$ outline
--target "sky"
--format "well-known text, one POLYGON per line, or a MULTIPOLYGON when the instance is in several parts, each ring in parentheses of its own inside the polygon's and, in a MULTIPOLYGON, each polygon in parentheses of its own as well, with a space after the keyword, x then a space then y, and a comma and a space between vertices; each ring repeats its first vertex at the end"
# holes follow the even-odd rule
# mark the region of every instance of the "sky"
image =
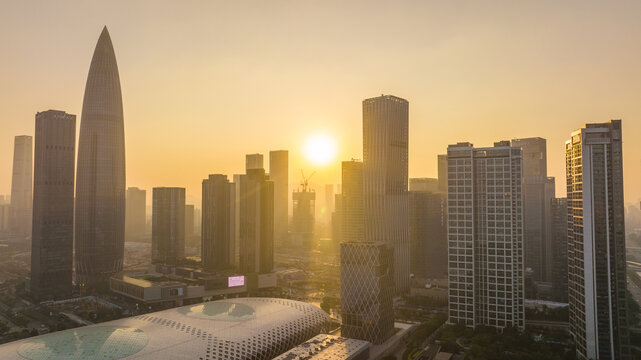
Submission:
POLYGON ((437 177, 437 154, 446 152, 447 145, 466 140, 477 146, 491 146, 495 140, 529 137, 546 137, 549 175, 557 178, 557 196, 564 196, 564 144, 570 133, 588 122, 623 120, 625 202, 638 202, 641 197, 641 65, 641 1, 335 1, 331 0, 211 1, 36 1, 4 0, 0 6, 0 194, 10 194, 13 136, 34 134, 34 113, 53 108, 77 115, 78 130, 85 83, 94 47, 103 26, 107 25, 116 51, 123 96, 126 146, 127 186, 136 186, 150 190, 155 186, 186 186, 188 202, 199 204, 202 180, 212 173, 244 173, 244 154, 263 153, 267 162, 269 150, 290 150, 290 186, 299 184, 302 172, 316 172, 310 183, 322 194, 324 183, 340 183, 340 161, 362 157, 362 99, 393 93, 410 101, 409 177, 437 177), (327 165, 312 164, 304 155, 306 140, 319 134, 333 138, 337 146, 336 158, 327 165))

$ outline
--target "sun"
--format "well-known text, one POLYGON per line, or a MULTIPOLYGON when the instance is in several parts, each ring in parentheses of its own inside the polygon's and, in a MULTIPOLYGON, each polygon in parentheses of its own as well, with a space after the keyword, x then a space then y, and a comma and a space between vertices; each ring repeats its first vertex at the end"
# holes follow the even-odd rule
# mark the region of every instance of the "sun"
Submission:
POLYGON ((304 150, 306 158, 312 163, 318 165, 326 165, 333 160, 336 155, 336 144, 333 138, 326 134, 316 134, 307 138, 305 142, 305 148, 304 150))

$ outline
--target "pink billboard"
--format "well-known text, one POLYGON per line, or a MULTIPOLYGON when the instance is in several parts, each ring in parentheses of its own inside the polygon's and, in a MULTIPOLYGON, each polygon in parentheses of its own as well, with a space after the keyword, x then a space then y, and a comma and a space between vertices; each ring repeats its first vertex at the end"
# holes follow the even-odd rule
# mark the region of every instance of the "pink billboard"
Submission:
POLYGON ((244 276, 231 276, 233 277, 228 277, 228 287, 232 287, 243 286, 245 285, 245 280, 244 276))

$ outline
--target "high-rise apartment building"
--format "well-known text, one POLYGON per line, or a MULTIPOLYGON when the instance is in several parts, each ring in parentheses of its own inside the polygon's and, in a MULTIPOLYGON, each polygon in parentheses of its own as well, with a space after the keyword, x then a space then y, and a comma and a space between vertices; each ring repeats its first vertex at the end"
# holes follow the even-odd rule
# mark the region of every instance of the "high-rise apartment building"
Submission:
POLYGON ((118 69, 115 54, 109 33, 105 26, 98 40, 93 56, 86 83, 81 119, 78 147, 76 189, 75 224, 75 256, 76 282, 87 287, 107 288, 110 276, 122 270, 124 253, 125 211, 125 147, 122 97, 118 69))
POLYGON ((195 208, 193 204, 186 204, 185 207, 185 235, 186 239, 195 235, 195 208))
POLYGON ((36 114, 35 135, 33 222, 31 257, 31 277, 29 283, 29 290, 33 297, 40 300, 71 297, 72 292, 73 241, 75 154, 76 116, 63 111, 49 110, 36 114))
POLYGON ((393 266, 394 262, 393 249, 383 243, 371 243, 370 242, 344 242, 340 244, 341 254, 341 313, 342 319, 341 336, 365 340, 377 344, 381 344, 393 334, 394 328, 393 298, 395 289, 394 284, 393 266))
POLYGON ((249 169, 246 175, 239 176, 239 199, 238 203, 239 207, 239 270, 244 274, 272 272, 273 267, 273 258, 274 246, 273 242, 274 230, 274 183, 267 178, 263 169, 249 169))
POLYGON ((235 192, 234 183, 230 183, 226 175, 219 174, 215 174, 202 181, 202 197, 203 221, 201 238, 202 260, 203 267, 208 270, 213 271, 225 270, 233 267, 234 263, 235 247, 235 215, 234 207, 235 205, 235 192))
POLYGON ((524 294, 522 168, 521 148, 511 147, 508 141, 494 143, 494 147, 475 148, 469 143, 460 143, 448 146, 448 226, 449 322, 463 324, 469 327, 489 326, 501 329, 512 326, 524 329, 524 294))
POLYGON ((542 298, 541 288, 552 283, 553 262, 551 224, 551 212, 550 207, 555 196, 554 179, 547 176, 546 139, 537 137, 533 138, 513 139, 511 145, 522 149, 523 166, 524 230, 524 235, 526 279, 526 297, 542 298))
POLYGON ((551 300, 558 302, 568 303, 568 223, 567 198, 556 198, 552 199, 551 210, 552 246, 552 289, 551 300))
POLYGON ((628 309, 626 299, 626 262, 622 151, 622 129, 620 120, 613 120, 605 123, 589 124, 572 133, 566 144, 566 163, 568 226, 568 263, 569 317, 570 331, 576 343, 577 357, 581 359, 629 359, 628 309))
POLYGON ((433 279, 447 279, 447 230, 447 220, 445 212, 445 196, 441 193, 423 191, 409 190, 409 212, 410 260, 410 271, 415 277, 433 279))
POLYGON ((408 226, 408 150, 409 104, 407 100, 388 95, 363 100, 363 172, 364 226, 365 242, 384 242, 394 249, 395 262, 394 267, 396 293, 400 293, 409 290, 409 261, 410 253, 408 226))
POLYGON ((342 183, 341 206, 341 231, 341 242, 360 242, 364 241, 363 189, 363 163, 355 160, 342 162, 342 183))
POLYGON ((169 264, 176 264, 180 261, 185 258, 185 189, 176 187, 154 187, 153 192, 152 229, 152 263, 169 264))
POLYGON ((270 151, 270 165, 269 173, 270 179, 274 184, 274 243, 279 245, 287 242, 288 234, 288 209, 289 187, 288 158, 288 150, 278 150, 276 151, 270 151))
POLYGON ((11 201, 9 225, 12 233, 21 236, 27 237, 31 235, 32 225, 32 208, 33 204, 32 193, 32 157, 33 139, 31 136, 21 135, 14 138, 14 152, 11 189, 11 201))
POLYGON ((127 239, 135 240, 143 238, 145 234, 146 220, 146 190, 135 187, 128 187, 126 194, 126 211, 125 232, 127 239))

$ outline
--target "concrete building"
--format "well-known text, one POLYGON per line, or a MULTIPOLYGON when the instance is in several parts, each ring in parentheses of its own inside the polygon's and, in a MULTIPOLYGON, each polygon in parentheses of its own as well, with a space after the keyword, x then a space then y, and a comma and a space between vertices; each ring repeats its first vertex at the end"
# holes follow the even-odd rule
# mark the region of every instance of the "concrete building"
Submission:
POLYGON ((260 169, 264 169, 264 163, 263 154, 255 153, 257 154, 247 154, 246 157, 246 171, 249 170, 260 169))
POLYGON ((32 208, 33 204, 32 191, 32 159, 33 139, 31 136, 21 135, 14 138, 14 152, 12 173, 11 194, 11 201, 9 225, 12 233, 19 236, 28 237, 31 235, 32 225, 32 208))
POLYGON ((287 242, 288 236, 288 227, 289 189, 288 150, 278 150, 276 151, 270 151, 269 175, 274 184, 274 243, 279 245, 287 242))
POLYGON ((493 147, 475 148, 469 143, 460 143, 448 146, 448 224, 449 322, 463 324, 469 327, 488 326, 500 329, 512 326, 524 329, 523 201, 522 190, 522 167, 521 148, 511 147, 508 141, 496 142, 493 147))
POLYGON ((49 110, 36 114, 35 133, 35 148, 33 222, 31 256, 31 275, 28 289, 35 299, 44 300, 59 298, 69 298, 72 294, 74 194, 76 116, 63 111, 49 110))
POLYGON ((545 298, 545 288, 550 287, 553 280, 553 255, 552 250, 553 246, 551 228, 551 211, 550 207, 555 196, 554 178, 547 175, 546 139, 537 137, 533 138, 514 139, 511 142, 512 146, 522 148, 523 165, 522 170, 523 174, 524 220, 524 235, 526 279, 526 298, 545 298))
POLYGON ((409 195, 409 212, 410 260, 410 271, 415 277, 431 279, 442 279, 447 278, 447 221, 447 215, 445 211, 446 198, 443 194, 426 191, 418 191, 410 190, 409 195))
POLYGON ((167 359, 252 360, 271 359, 317 335, 328 331, 330 322, 328 315, 313 305, 291 300, 271 298, 239 298, 206 302, 67 330, 21 340, 0 346, 0 358, 6 360, 37 359, 135 359, 148 360, 167 359))
POLYGON ((110 276, 122 270, 123 265, 125 233, 125 150, 123 108, 119 76, 115 54, 109 33, 105 26, 98 40, 93 56, 86 83, 81 120, 78 147, 76 189, 75 224, 75 258, 76 282, 84 287, 107 289, 110 276))
POLYGON ((434 178, 409 178, 409 191, 417 191, 434 193, 439 192, 439 186, 438 179, 434 178))
POLYGON ((572 133, 566 145, 567 202, 568 212, 568 270, 570 331, 576 344, 578 359, 630 359, 628 320, 628 310, 626 298, 626 255, 625 238, 622 149, 622 131, 620 119, 604 123, 588 124, 572 133))
POLYGON ((185 258, 185 189, 174 187, 155 187, 153 191, 152 232, 152 263, 169 264, 176 264, 185 258))
POLYGON ((203 227, 201 237, 202 260, 203 268, 210 271, 217 271, 230 269, 234 266, 235 250, 235 200, 234 201, 235 189, 234 184, 229 182, 226 175, 219 174, 215 174, 202 181, 202 193, 203 227))
POLYGON ((239 194, 239 269, 242 274, 261 273, 269 273, 273 268, 273 259, 274 245, 273 241, 274 227, 274 183, 267 178, 263 169, 251 169, 238 178, 239 194))
POLYGON ((408 223, 408 152, 409 104, 407 100, 389 95, 383 95, 379 97, 363 100, 363 172, 364 228, 365 241, 372 242, 382 241, 394 248, 395 261, 394 268, 396 293, 402 293, 409 290, 409 263, 410 253, 408 223))
POLYGON ((364 225, 363 202, 363 163, 355 160, 342 162, 342 183, 341 206, 341 222, 340 224, 341 242, 359 242, 364 241, 364 225))
POLYGON ((128 187, 126 195, 126 210, 125 233, 127 239, 132 240, 138 240, 145 237, 146 217, 146 190, 135 187, 128 187))
POLYGON ((341 310, 342 322, 341 335, 345 337, 364 340, 377 344, 381 344, 393 334, 394 328, 393 298, 394 292, 394 259, 393 248, 381 242, 377 243, 363 242, 342 242, 341 247, 341 310))
POLYGON ((185 237, 186 239, 192 236, 194 236, 195 232, 195 208, 193 204, 186 204, 185 207, 185 237))
POLYGON ((568 223, 567 198, 556 198, 552 199, 551 210, 552 246, 552 290, 550 296, 550 300, 557 302, 568 303, 568 223))

